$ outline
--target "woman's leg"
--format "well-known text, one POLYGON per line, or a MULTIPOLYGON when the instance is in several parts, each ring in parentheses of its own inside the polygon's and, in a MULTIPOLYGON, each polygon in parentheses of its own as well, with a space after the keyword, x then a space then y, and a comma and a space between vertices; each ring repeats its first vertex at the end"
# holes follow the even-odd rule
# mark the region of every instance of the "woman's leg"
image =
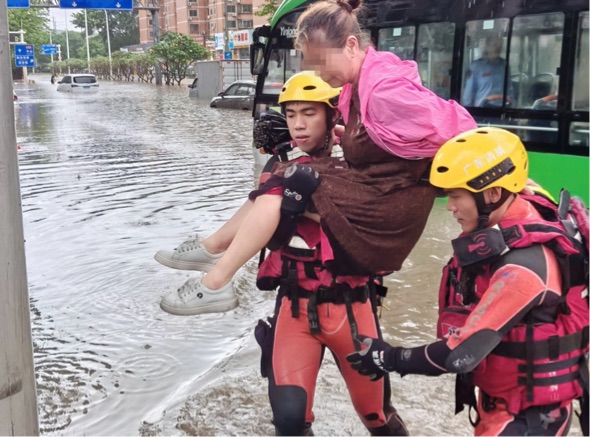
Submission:
POLYGON ((263 195, 258 197, 248 211, 223 257, 211 269, 202 279, 202 284, 210 290, 217 290, 227 284, 232 278, 239 268, 266 245, 274 233, 280 220, 280 211, 282 196, 272 195, 263 195))
POLYGON ((212 234, 201 241, 209 253, 214 254, 218 254, 227 250, 235 236, 242 223, 254 206, 254 202, 247 200, 230 219, 212 234))

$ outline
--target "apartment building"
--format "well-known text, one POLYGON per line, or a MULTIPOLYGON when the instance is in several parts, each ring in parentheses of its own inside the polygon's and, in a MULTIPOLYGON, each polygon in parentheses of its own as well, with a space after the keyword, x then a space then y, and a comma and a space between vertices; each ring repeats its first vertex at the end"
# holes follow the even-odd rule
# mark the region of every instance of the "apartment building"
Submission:
MULTIPOLYGON (((219 37, 223 40, 222 46, 227 47, 224 39, 227 34, 235 58, 244 58, 244 50, 249 44, 249 37, 253 28, 268 22, 267 18, 254 15, 264 0, 159 0, 159 22, 160 34, 167 32, 176 32, 191 36, 197 42, 219 51, 219 37), (218 43, 216 48, 216 34, 218 43)), ((151 12, 139 9, 140 44, 153 42, 153 25, 151 12)))

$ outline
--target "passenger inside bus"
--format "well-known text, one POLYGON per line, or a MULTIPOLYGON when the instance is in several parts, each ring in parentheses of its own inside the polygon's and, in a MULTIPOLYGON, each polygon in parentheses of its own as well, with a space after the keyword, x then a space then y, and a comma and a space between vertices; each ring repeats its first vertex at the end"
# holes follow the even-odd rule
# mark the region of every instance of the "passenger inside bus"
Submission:
MULTIPOLYGON (((466 77, 465 84, 461 101, 462 105, 470 107, 497 107, 501 106, 504 92, 504 83, 505 73, 507 66, 506 60, 500 56, 502 49, 503 42, 501 36, 495 35, 488 35, 485 39, 485 46, 483 52, 483 56, 472 63, 465 76, 466 77)), ((510 102, 512 98, 512 84, 509 80, 509 87, 507 95, 507 102, 510 102)))

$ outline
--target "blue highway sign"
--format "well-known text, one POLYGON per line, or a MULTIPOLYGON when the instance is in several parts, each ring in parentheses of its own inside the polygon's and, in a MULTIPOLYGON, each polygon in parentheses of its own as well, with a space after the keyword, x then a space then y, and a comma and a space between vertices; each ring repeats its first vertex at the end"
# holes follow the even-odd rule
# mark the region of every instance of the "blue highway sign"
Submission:
POLYGON ((51 44, 41 45, 41 54, 46 55, 57 55, 58 53, 57 45, 51 44))
POLYGON ((29 8, 30 6, 30 1, 28 0, 7 0, 7 7, 10 8, 29 8))
POLYGON ((85 9, 118 10, 133 10, 133 0, 60 0, 59 5, 60 8, 77 9, 85 9))
POLYGON ((15 62, 15 67, 35 67, 34 50, 34 45, 30 44, 19 44, 14 46, 15 62))

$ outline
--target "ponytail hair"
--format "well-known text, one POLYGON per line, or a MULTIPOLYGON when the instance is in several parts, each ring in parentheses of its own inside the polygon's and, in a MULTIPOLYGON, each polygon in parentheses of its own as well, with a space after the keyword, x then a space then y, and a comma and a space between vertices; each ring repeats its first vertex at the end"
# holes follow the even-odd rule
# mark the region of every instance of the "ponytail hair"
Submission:
POLYGON ((362 0, 324 0, 311 5, 303 12, 297 21, 297 36, 295 42, 295 47, 300 50, 302 46, 312 43, 333 48, 345 48, 346 41, 349 36, 355 36, 363 50, 372 44, 369 35, 361 29, 358 18, 363 9, 362 0))

